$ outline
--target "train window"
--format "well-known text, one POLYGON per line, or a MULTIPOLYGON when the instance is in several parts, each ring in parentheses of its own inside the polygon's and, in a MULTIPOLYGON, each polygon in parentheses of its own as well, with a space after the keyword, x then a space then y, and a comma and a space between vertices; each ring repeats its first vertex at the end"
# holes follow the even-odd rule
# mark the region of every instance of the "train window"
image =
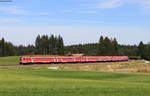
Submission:
POLYGON ((31 60, 31 58, 26 58, 26 60, 31 60))
POLYGON ((27 58, 23 58, 23 60, 27 60, 27 58))

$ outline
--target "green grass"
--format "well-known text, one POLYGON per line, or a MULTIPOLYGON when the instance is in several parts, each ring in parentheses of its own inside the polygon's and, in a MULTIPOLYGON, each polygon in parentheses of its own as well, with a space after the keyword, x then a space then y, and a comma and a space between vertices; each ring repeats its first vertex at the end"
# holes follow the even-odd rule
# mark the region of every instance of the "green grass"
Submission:
POLYGON ((9 57, 0 57, 0 66, 5 65, 18 65, 19 63, 19 56, 11 56, 9 57))
MULTIPOLYGON (((20 56, 10 56, 8 57, 0 57, 0 66, 4 66, 7 65, 5 66, 18 65, 19 63, 19 57, 22 57, 20 56)), ((33 56, 56 56, 54 55, 30 55, 33 56)))
POLYGON ((149 92, 150 86, 150 75, 134 74, 112 73, 99 72, 79 71, 74 71, 54 70, 42 69, 22 68, 9 68, 4 69, 0 69, 0 96, 149 96, 150 94, 150 90, 149 92))

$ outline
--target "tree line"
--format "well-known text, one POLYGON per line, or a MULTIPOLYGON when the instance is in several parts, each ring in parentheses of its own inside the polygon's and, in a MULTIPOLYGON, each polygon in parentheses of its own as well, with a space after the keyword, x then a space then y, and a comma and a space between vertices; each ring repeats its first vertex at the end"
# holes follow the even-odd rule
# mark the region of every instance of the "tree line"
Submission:
POLYGON ((64 47, 63 38, 59 35, 60 36, 49 35, 51 36, 45 35, 41 35, 43 36, 38 35, 36 38, 35 43, 34 45, 28 45, 26 46, 22 45, 16 46, 14 45, 10 42, 5 41, 3 37, 0 41, 0 55, 1 57, 6 56, 14 56, 29 55, 64 55, 64 47))
POLYGON ((0 41, 0 55, 1 57, 6 56, 12 56, 31 55, 69 55, 78 53, 82 53, 89 56, 129 56, 133 58, 140 58, 150 60, 150 44, 145 44, 141 41, 138 45, 122 45, 117 42, 116 38, 111 38, 100 36, 100 37, 97 43, 82 44, 78 44, 74 45, 64 46, 63 38, 59 35, 57 36, 53 35, 47 36, 49 35, 39 35, 36 37, 35 44, 33 45, 26 45, 28 46, 20 45, 18 46, 14 45, 10 42, 5 41, 5 40, 3 37, 0 41))
POLYGON ((99 56, 128 56, 133 59, 143 59, 150 60, 150 44, 145 44, 141 41, 138 45, 124 45, 118 44, 117 40, 115 39, 117 38, 111 38, 100 36, 99 41, 97 43, 83 44, 73 45, 69 46, 65 46, 65 52, 69 53, 67 54, 83 53, 86 55, 99 56))
POLYGON ((35 42, 35 54, 39 54, 50 55, 64 55, 64 46, 63 39, 60 35, 58 36, 50 35, 52 36, 44 35, 42 36, 38 35, 35 42))

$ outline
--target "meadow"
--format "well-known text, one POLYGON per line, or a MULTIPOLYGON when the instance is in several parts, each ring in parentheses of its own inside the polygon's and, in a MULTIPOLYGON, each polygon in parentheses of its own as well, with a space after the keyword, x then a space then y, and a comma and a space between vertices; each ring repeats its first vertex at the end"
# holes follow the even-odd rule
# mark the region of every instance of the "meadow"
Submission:
POLYGON ((150 88, 150 77, 149 75, 137 74, 117 73, 102 72, 88 71, 76 71, 56 70, 42 69, 22 68, 1 68, 0 71, 0 96, 149 96, 150 92, 149 90, 150 88))
POLYGON ((8 66, 19 65, 19 56, 11 56, 7 57, 0 57, 0 66, 8 66))
POLYGON ((36 65, 38 64, 32 65, 19 65, 18 60, 19 62, 19 57, 17 56, 13 56, 11 57, 1 57, 0 60, 0 96, 149 96, 150 93, 149 88, 150 90, 150 83, 149 66, 150 64, 148 63, 145 64, 144 61, 137 61, 119 62, 99 63, 77 64, 44 64, 36 65), (128 73, 119 73, 124 71, 116 71, 119 70, 125 70, 125 72, 130 72, 126 70, 133 69, 133 68, 138 69, 138 70, 128 73), (51 70, 47 68, 49 67, 59 67, 59 69, 57 70, 51 70), (137 68, 142 68, 142 71, 137 71, 140 70, 137 68), (145 68, 147 68, 146 73, 148 74, 145 74, 145 68), (139 72, 141 74, 136 74, 139 72), (9 67, 6 66, 11 66, 9 67))

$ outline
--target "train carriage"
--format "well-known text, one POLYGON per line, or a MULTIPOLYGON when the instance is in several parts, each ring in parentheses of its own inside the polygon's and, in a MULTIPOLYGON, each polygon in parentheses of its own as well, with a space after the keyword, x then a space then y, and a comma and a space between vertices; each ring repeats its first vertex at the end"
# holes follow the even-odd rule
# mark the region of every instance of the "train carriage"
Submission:
POLYGON ((115 61, 127 61, 129 60, 128 56, 82 56, 78 57, 74 56, 23 56, 21 57, 20 58, 20 64, 32 64, 47 63, 76 63, 91 62, 102 62, 106 61, 104 62, 115 61))

